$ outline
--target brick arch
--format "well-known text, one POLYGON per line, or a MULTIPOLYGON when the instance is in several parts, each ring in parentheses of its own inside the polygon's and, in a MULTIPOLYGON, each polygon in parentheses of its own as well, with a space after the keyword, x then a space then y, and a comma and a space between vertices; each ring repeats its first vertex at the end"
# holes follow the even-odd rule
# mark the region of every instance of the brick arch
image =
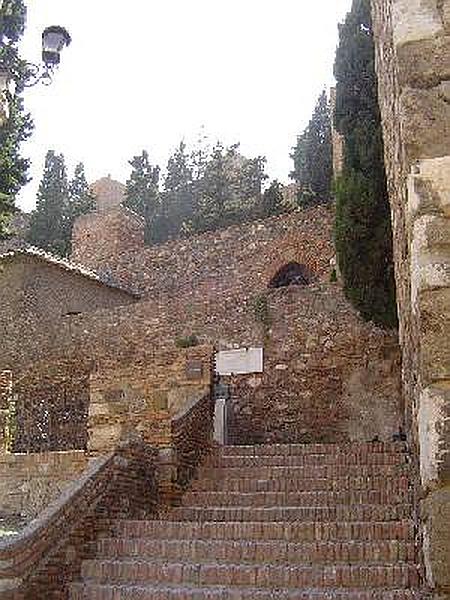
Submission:
POLYGON ((290 263, 297 263, 304 266, 313 280, 318 280, 322 279, 324 268, 322 256, 318 256, 315 250, 314 244, 306 245, 305 239, 295 234, 290 234, 273 242, 272 247, 266 252, 265 261, 265 266, 262 275, 263 282, 267 287, 283 267, 290 263))
POLYGON ((308 285, 314 282, 315 278, 313 273, 304 265, 296 261, 291 261, 286 263, 278 270, 274 276, 268 283, 268 288, 274 288, 285 287, 292 284, 301 285, 308 285))
POLYGON ((333 245, 327 240, 322 240, 319 236, 312 239, 299 232, 294 231, 289 233, 274 241, 271 247, 265 249, 264 258, 264 267, 261 272, 262 282, 266 287, 281 269, 289 263, 294 262, 304 265, 314 281, 328 281, 330 268, 330 260, 334 255, 333 245))

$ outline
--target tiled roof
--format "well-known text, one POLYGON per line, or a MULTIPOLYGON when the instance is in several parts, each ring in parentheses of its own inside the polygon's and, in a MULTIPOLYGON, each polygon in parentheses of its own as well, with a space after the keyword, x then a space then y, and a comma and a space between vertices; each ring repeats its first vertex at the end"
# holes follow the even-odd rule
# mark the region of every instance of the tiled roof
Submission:
POLYGON ((47 263, 55 265, 63 269, 82 276, 112 288, 120 290, 134 296, 138 296, 132 290, 110 280, 106 276, 96 272, 84 266, 56 256, 36 247, 28 247, 9 251, 0 255, 0 262, 4 260, 22 256, 30 256, 41 260, 47 263))

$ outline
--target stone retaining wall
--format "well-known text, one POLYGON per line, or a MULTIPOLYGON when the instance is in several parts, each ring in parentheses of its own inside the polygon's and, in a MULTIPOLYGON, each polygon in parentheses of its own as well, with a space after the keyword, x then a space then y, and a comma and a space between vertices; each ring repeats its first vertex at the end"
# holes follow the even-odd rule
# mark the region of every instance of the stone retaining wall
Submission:
POLYGON ((10 514, 21 515, 28 519, 34 518, 56 498, 68 484, 75 480, 87 466, 88 458, 83 451, 69 451, 34 454, 0 454, 0 512, 10 514))
POLYGON ((435 591, 437 598, 450 598, 450 443, 450 189, 450 0, 371 0, 376 42, 376 61, 384 136, 386 165, 393 218, 394 249, 400 320, 400 339, 403 357, 403 377, 408 417, 413 440, 419 450, 421 480, 425 496, 422 505, 425 560, 429 584, 435 591))

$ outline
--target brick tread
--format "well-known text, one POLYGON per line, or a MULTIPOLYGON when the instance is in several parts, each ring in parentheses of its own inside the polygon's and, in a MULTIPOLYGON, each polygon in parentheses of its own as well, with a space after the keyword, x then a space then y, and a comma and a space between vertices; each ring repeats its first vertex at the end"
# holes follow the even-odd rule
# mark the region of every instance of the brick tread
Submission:
POLYGON ((95 547, 96 558, 82 562, 82 582, 71 585, 71 600, 418 600, 424 596, 418 589, 423 579, 416 548, 407 449, 404 443, 338 444, 229 446, 214 452, 199 470, 197 478, 183 497, 181 506, 163 511, 155 520, 114 520, 112 537, 100 539, 95 547))
POLYGON ((421 600, 422 596, 415 590, 345 590, 327 589, 286 590, 281 589, 268 591, 249 587, 244 588, 237 586, 230 587, 216 586, 209 586, 205 588, 190 586, 140 586, 136 585, 128 586, 117 586, 76 583, 72 585, 71 600, 421 600))
POLYGON ((359 505, 355 504, 339 505, 331 503, 331 505, 296 506, 292 507, 286 506, 261 507, 255 508, 250 506, 242 507, 237 506, 227 507, 184 506, 172 509, 162 515, 168 521, 214 521, 218 522, 237 521, 243 522, 247 521, 262 522, 284 521, 288 522, 299 521, 385 521, 389 522, 411 518, 412 508, 410 504, 385 505, 381 504, 371 505, 359 505))
POLYGON ((223 478, 223 473, 221 469, 209 469, 210 477, 205 477, 199 472, 199 478, 193 481, 190 489, 197 491, 294 491, 305 489, 309 482, 313 481, 315 485, 319 485, 324 488, 329 484, 338 489, 347 488, 351 486, 357 489, 364 487, 373 487, 381 483, 394 486, 396 482, 401 481, 403 485, 407 485, 409 479, 406 468, 402 465, 386 466, 371 465, 373 466, 331 466, 307 468, 303 467, 288 467, 285 475, 282 471, 277 478, 260 477, 256 478, 252 476, 223 478))
POLYGON ((407 465, 393 462, 389 463, 377 463, 360 465, 356 462, 351 463, 347 462, 336 463, 323 461, 314 463, 303 461, 302 463, 291 465, 282 464, 274 465, 246 466, 242 464, 238 463, 233 466, 221 466, 205 465, 199 470, 198 477, 200 479, 230 478, 231 479, 262 479, 297 478, 307 471, 311 473, 313 479, 316 469, 343 469, 347 470, 351 468, 356 469, 360 466, 363 468, 380 468, 391 467, 406 469, 407 465))
POLYGON ((407 451, 407 445, 403 442, 350 442, 337 444, 330 443, 320 444, 315 443, 309 444, 278 444, 246 445, 225 446, 219 450, 218 454, 223 456, 238 455, 243 456, 274 455, 321 454, 336 454, 357 453, 403 453, 407 451))
POLYGON ((297 492, 217 492, 213 491, 187 492, 183 498, 182 506, 227 507, 251 507, 255 509, 274 506, 303 507, 374 504, 394 504, 413 501, 410 489, 403 489, 399 487, 397 490, 391 489, 375 489, 365 490, 343 489, 339 491, 333 490, 316 490, 297 492))
POLYGON ((414 565, 399 562, 394 565, 343 565, 323 566, 275 565, 269 564, 249 565, 215 562, 204 563, 186 562, 169 562, 164 559, 147 561, 135 559, 127 560, 94 559, 84 561, 82 565, 82 577, 86 580, 93 580, 99 583, 136 583, 140 582, 180 584, 187 583, 197 585, 230 585, 253 586, 265 588, 319 588, 323 587, 354 588, 380 587, 385 588, 416 588, 419 583, 419 573, 414 565))
POLYGON ((122 520, 115 523, 115 533, 119 536, 159 539, 185 539, 260 540, 284 540, 294 542, 306 541, 381 540, 414 540, 414 523, 410 520, 395 522, 295 522, 290 523, 283 521, 278 522, 232 521, 224 522, 206 521, 200 522, 155 520, 151 521, 140 521, 122 520))
POLYGON ((363 563, 415 562, 416 552, 414 542, 396 541, 354 542, 291 543, 283 541, 255 541, 193 540, 157 540, 137 538, 106 538, 99 541, 97 548, 97 558, 152 557, 158 558, 163 557, 170 560, 177 559, 192 559, 198 562, 213 560, 219 560, 223 562, 288 564, 329 563, 363 563))
POLYGON ((399 454, 377 453, 367 454, 349 453, 335 454, 305 454, 293 455, 241 456, 234 455, 230 456, 219 456, 211 459, 205 464, 205 468, 219 468, 223 469, 232 468, 241 468, 245 467, 249 468, 268 467, 280 467, 336 465, 407 465, 407 455, 399 454))

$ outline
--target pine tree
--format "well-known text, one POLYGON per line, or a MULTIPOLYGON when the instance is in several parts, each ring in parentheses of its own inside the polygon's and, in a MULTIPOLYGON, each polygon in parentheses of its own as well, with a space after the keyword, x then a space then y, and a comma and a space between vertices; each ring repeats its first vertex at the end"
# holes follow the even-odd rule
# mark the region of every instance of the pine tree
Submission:
POLYGON ((158 210, 160 200, 159 193, 159 166, 152 165, 149 160, 148 152, 143 150, 141 155, 135 156, 129 162, 132 168, 131 176, 126 183, 126 196, 124 205, 133 210, 144 218, 145 222, 145 239, 147 243, 151 240, 155 216, 158 210))
POLYGON ((369 0, 353 0, 352 8, 339 30, 340 39, 335 62, 335 74, 337 82, 335 119, 337 129, 344 135, 344 171, 336 183, 336 216, 335 233, 337 254, 346 294, 365 319, 372 320, 383 326, 394 327, 397 321, 390 212, 384 167, 382 133, 374 59, 374 44, 369 0))
POLYGON ((298 201, 302 206, 323 203, 329 201, 331 197, 332 165, 331 119, 329 102, 325 91, 323 91, 318 100, 312 117, 307 127, 297 139, 297 143, 290 155, 294 162, 294 169, 289 176, 299 185, 298 201))
POLYGON ((67 175, 63 154, 56 154, 53 150, 49 150, 46 156, 43 176, 38 189, 36 208, 31 214, 30 225, 27 238, 30 243, 43 249, 62 256, 67 256, 70 246, 70 237, 69 200, 69 191, 67 175))
POLYGON ((26 66, 19 56, 18 45, 25 28, 26 16, 26 8, 23 0, 4 0, 0 5, 0 69, 5 70, 10 73, 16 86, 16 92, 13 98, 7 92, 0 99, 0 105, 7 102, 9 106, 9 115, 6 121, 0 128, 0 238, 7 234, 7 223, 15 208, 15 197, 21 188, 28 180, 29 161, 20 155, 20 144, 31 135, 33 127, 30 115, 25 113, 23 103, 22 94, 27 78, 26 66))

